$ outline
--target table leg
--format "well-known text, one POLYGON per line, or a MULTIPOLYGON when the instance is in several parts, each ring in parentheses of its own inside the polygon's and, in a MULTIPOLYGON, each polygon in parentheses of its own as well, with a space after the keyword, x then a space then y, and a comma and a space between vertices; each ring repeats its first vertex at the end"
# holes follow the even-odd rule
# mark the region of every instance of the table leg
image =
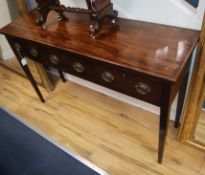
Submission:
POLYGON ((43 85, 48 91, 53 91, 54 89, 54 87, 49 78, 43 65, 43 64, 36 62, 32 62, 35 63, 35 66, 38 72, 43 85))
POLYGON ((29 69, 28 65, 22 65, 21 60, 18 59, 19 62, 25 73, 30 81, 32 85, 40 100, 40 101, 44 103, 45 101, 36 83, 29 69))
POLYGON ((39 99, 42 101, 40 102, 45 102, 45 101, 35 81, 30 71, 26 61, 21 52, 19 48, 19 50, 14 47, 11 41, 7 38, 8 41, 11 47, 14 52, 17 59, 24 72, 27 76, 35 91, 39 97, 39 99))
POLYGON ((63 82, 66 82, 66 80, 62 71, 60 70, 58 70, 60 77, 63 82))
POLYGON ((161 107, 160 110, 160 118, 159 133, 159 137, 158 154, 158 163, 162 164, 164 150, 165 142, 166 137, 168 128, 169 114, 171 106, 171 97, 170 99, 171 93, 171 85, 167 84, 164 84, 162 91, 161 107))
POLYGON ((175 120, 174 127, 177 128, 179 127, 181 115, 182 113, 183 106, 186 93, 187 86, 188 82, 188 78, 189 74, 187 73, 185 77, 183 82, 179 91, 177 106, 176 118, 175 120))

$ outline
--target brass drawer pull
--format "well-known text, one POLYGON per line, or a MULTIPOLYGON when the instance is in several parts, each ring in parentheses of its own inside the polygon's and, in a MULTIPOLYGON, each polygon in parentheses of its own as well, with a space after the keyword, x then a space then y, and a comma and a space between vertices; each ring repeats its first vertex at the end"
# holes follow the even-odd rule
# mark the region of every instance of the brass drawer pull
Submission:
POLYGON ((36 49, 32 48, 30 51, 30 54, 34 57, 38 57, 39 53, 36 49))
POLYGON ((101 76, 104 81, 108 83, 110 83, 114 81, 115 79, 112 73, 106 71, 102 73, 101 76))
POLYGON ((14 46, 18 52, 19 51, 21 50, 21 45, 19 43, 15 43, 14 46))
POLYGON ((50 59, 50 61, 54 64, 59 64, 60 61, 58 56, 54 55, 51 55, 49 59, 50 59))
POLYGON ((151 92, 151 88, 146 84, 141 82, 138 82, 135 86, 136 91, 141 94, 144 95, 146 95, 150 93, 151 92))
POLYGON ((73 69, 79 73, 83 73, 85 69, 83 65, 82 64, 78 62, 74 62, 73 65, 73 69))

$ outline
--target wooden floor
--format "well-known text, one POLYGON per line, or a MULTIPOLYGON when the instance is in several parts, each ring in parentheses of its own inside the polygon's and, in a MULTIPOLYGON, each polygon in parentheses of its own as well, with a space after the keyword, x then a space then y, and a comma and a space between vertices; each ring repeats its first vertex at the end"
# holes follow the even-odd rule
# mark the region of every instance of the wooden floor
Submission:
MULTIPOLYGON (((6 67, 8 69, 16 73, 21 76, 26 77, 26 76, 23 70, 19 64, 16 58, 14 57, 15 58, 11 58, 5 61, 0 59, 0 66, 6 67)), ((27 59, 27 61, 29 68, 31 71, 34 77, 34 78, 38 85, 43 86, 44 86, 41 78, 40 77, 40 76, 36 67, 35 62, 29 59, 27 59)), ((59 77, 55 76, 49 72, 47 72, 48 77, 51 82, 55 88, 56 82, 58 78, 59 77)))
MULTIPOLYGON (((23 70, 19 64, 16 58, 13 58, 9 59, 5 61, 0 59, 0 66, 6 67, 7 68, 22 76, 26 77, 26 76, 23 71, 23 70)), ((36 68, 33 61, 28 59, 27 58, 28 65, 32 73, 34 73, 33 76, 34 74, 34 79, 35 79, 37 83, 41 85, 42 82, 41 81, 40 77, 36 68)))
POLYGON ((79 154, 103 169, 111 175, 200 175, 205 175, 205 153, 188 146, 178 143, 176 140, 178 130, 173 128, 173 123, 170 124, 165 152, 164 161, 162 165, 157 164, 158 125, 159 119, 157 116, 151 113, 121 102, 71 82, 63 83, 59 81, 54 92, 48 92, 42 88, 40 88, 46 100, 46 104, 42 104, 37 97, 30 84, 26 79, 0 66, 0 106, 1 106, 16 114, 35 128, 36 128, 65 147, 79 154))

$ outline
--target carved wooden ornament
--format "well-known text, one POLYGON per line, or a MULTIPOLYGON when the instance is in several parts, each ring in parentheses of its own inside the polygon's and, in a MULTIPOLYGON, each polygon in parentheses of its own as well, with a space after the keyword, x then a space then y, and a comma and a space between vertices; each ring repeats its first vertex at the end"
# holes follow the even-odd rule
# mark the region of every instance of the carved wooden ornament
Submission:
POLYGON ((113 9, 113 5, 110 0, 85 0, 87 5, 87 9, 81 8, 71 7, 67 7, 61 4, 60 0, 36 0, 36 2, 38 6, 38 10, 40 14, 40 17, 35 21, 38 25, 42 26, 43 29, 47 29, 46 28, 45 24, 47 19, 48 13, 52 10, 54 10, 58 13, 58 17, 59 21, 62 21, 66 19, 66 18, 64 14, 65 11, 70 12, 81 13, 85 13, 89 15, 90 17, 90 22, 89 29, 91 36, 94 39, 96 37, 96 33, 100 31, 101 23, 102 19, 106 17, 110 19, 110 20, 114 25, 116 22, 116 17, 118 16, 118 12, 113 9))

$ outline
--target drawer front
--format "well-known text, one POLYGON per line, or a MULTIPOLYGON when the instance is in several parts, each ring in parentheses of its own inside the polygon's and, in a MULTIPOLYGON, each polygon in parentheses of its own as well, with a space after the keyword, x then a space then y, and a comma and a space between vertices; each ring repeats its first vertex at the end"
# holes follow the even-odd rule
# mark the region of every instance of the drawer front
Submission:
POLYGON ((43 45, 42 49, 44 52, 43 63, 46 65, 48 65, 57 69, 59 69, 76 76, 83 78, 87 80, 92 81, 93 76, 92 73, 92 66, 89 61, 84 57, 82 57, 76 54, 73 54, 69 52, 51 47, 46 46, 45 48, 43 45))
POLYGON ((93 76, 92 75, 91 67, 92 67, 88 60, 86 60, 86 58, 76 55, 78 54, 73 54, 60 49, 59 49, 49 46, 27 40, 20 39, 16 38, 12 39, 13 44, 18 48, 19 48, 20 46, 22 54, 32 60, 37 61, 45 65, 52 67, 56 69, 59 69, 87 80, 92 81, 93 76))
POLYGON ((99 84, 106 87, 128 95, 142 100, 151 103, 155 105, 160 106, 161 96, 161 85, 160 81, 151 77, 144 76, 137 73, 124 68, 121 68, 117 66, 105 63, 102 63, 96 62, 95 66, 94 64, 95 83, 99 84))
POLYGON ((21 51, 22 54, 23 52, 23 56, 27 57, 35 61, 41 62, 39 61, 42 61, 38 58, 41 58, 43 53, 39 51, 41 50, 39 49, 41 49, 39 45, 33 42, 29 41, 16 38, 14 38, 13 40, 12 38, 13 45, 14 43, 15 48, 21 51))
POLYGON ((41 44, 19 39, 15 39, 14 43, 18 48, 20 44, 22 50, 24 55, 36 61, 38 61, 46 65, 62 70, 66 72, 82 78, 103 86, 111 89, 145 101, 151 103, 155 105, 160 106, 161 94, 161 82, 158 80, 149 76, 146 76, 136 72, 111 64, 85 57, 59 49, 41 44))

